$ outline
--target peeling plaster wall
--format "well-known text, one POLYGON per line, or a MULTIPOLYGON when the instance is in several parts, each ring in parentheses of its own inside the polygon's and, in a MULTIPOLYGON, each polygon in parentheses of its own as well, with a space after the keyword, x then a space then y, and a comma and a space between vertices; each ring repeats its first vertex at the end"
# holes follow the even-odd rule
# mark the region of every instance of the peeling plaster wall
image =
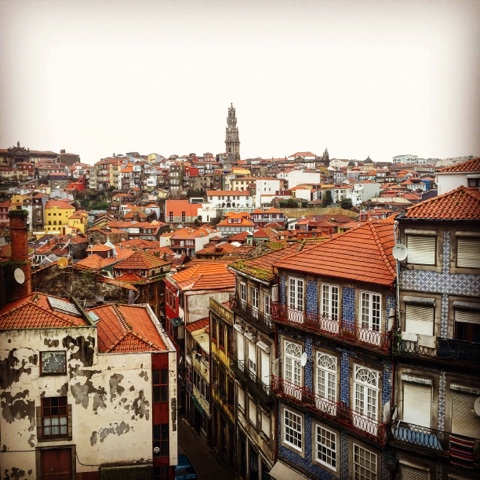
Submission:
POLYGON ((222 292, 187 292, 186 299, 188 303, 188 323, 191 323, 209 316, 210 297, 214 299, 221 304, 222 303, 228 301, 230 294, 234 292, 234 286, 231 290, 222 292))
POLYGON ((77 472, 98 470, 95 466, 84 466, 79 463, 92 465, 109 464, 139 464, 152 461, 152 441, 151 354, 98 354, 96 327, 78 327, 80 328, 10 331, 0 332, 0 374, 2 378, 0 393, 0 410, 2 426, 0 433, 0 447, 2 451, 2 476, 5 472, 24 471, 17 479, 36 479, 35 447, 75 445, 78 456, 76 467, 77 472), (40 406, 41 396, 60 396, 67 395, 72 411, 72 439, 52 442, 38 442, 35 408, 40 406), (63 375, 40 376, 40 351, 67 350, 67 373, 63 375))

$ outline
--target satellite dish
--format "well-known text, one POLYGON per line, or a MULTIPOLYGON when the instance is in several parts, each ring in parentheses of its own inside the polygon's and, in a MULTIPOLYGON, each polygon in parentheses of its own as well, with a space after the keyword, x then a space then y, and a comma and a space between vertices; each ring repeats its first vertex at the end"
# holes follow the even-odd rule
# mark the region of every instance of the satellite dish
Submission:
POLYGON ((303 368, 307 363, 308 359, 307 354, 308 353, 304 352, 303 353, 301 356, 300 363, 303 368))
POLYGON ((479 418, 480 416, 480 397, 478 397, 474 402, 474 412, 479 418))
POLYGON ((18 268, 14 270, 14 277, 17 283, 22 284, 25 282, 25 274, 22 269, 18 268))
POLYGON ((408 250, 406 246, 402 244, 396 244, 393 248, 392 253, 393 257, 398 261, 402 261, 405 260, 408 254, 408 250))
POLYGON ((68 259, 65 257, 60 257, 57 262, 58 267, 61 269, 63 269, 67 267, 68 265, 68 259))

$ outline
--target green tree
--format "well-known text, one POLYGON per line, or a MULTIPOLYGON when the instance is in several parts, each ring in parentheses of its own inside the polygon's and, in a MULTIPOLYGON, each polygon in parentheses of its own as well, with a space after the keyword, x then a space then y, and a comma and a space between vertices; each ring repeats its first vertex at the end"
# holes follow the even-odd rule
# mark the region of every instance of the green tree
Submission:
POLYGON ((349 198, 342 200, 341 205, 340 205, 342 209, 350 210, 351 209, 353 205, 352 204, 352 200, 349 198))
POLYGON ((323 196, 322 199, 322 207, 324 208, 333 203, 333 201, 332 194, 330 190, 327 190, 323 196))

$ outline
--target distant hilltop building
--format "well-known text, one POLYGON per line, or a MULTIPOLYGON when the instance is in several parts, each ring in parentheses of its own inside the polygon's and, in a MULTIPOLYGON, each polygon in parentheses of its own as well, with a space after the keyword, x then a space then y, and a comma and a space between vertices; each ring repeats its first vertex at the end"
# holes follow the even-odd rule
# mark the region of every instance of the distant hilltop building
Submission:
POLYGON ((225 142, 226 146, 226 158, 228 162, 237 162, 240 158, 240 147, 239 132, 238 130, 235 109, 232 103, 228 110, 226 133, 226 138, 225 142))

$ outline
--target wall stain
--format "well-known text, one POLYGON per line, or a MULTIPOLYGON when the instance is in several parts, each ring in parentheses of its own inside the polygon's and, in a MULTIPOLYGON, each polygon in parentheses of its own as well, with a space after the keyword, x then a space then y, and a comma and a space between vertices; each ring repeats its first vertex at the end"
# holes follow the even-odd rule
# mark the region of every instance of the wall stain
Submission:
POLYGON ((148 381, 148 372, 146 371, 141 371, 139 375, 142 379, 143 377, 145 381, 148 381))
POLYGON ((120 382, 123 380, 124 376, 120 374, 114 374, 110 377, 109 381, 110 391, 110 401, 113 402, 113 400, 117 397, 117 393, 120 397, 125 390, 125 388, 121 386, 120 387, 120 382))
POLYGON ((25 471, 17 468, 13 467, 11 471, 5 470, 5 480, 19 480, 25 477, 25 471))
POLYGON ((177 404, 176 398, 172 398, 171 401, 171 425, 172 431, 176 431, 177 429, 177 407, 176 402, 177 404))
POLYGON ((13 383, 17 383, 23 373, 29 375, 33 372, 31 367, 26 367, 27 363, 25 359, 22 359, 21 366, 19 359, 15 355, 16 349, 12 349, 8 355, 5 359, 0 360, 0 377, 2 378, 2 382, 1 387, 4 389, 11 387, 13 383))
POLYGON ((35 441, 35 435, 33 434, 31 434, 28 440, 27 440, 29 445, 33 448, 36 446, 34 439, 35 441))
POLYGON ((98 439, 103 442, 107 436, 114 434, 118 436, 128 433, 130 430, 130 426, 122 421, 121 423, 114 426, 109 427, 100 429, 98 432, 96 431, 93 432, 90 438, 90 443, 92 446, 97 443, 98 439))
POLYGON ((74 338, 70 336, 66 336, 62 341, 62 344, 64 348, 68 349, 72 352, 70 356, 71 359, 76 359, 80 361, 86 366, 93 366, 95 340, 92 336, 87 338, 81 336, 74 338), (78 350, 74 351, 74 347, 78 347, 78 350))
POLYGON ((105 402, 107 394, 106 390, 102 387, 95 392, 93 399, 93 409, 96 413, 99 407, 104 409, 106 408, 106 404, 105 402))
POLYGON ((20 392, 13 396, 8 392, 3 392, 0 396, 1 400, 2 416, 9 423, 14 423, 12 421, 27 418, 30 422, 30 429, 33 429, 35 424, 35 404, 33 400, 25 400, 24 398, 29 395, 29 391, 27 390, 23 392, 20 392))
POLYGON ((138 398, 137 398, 133 401, 132 408, 136 416, 138 416, 141 418, 145 417, 148 421, 149 419, 149 404, 148 400, 145 399, 144 391, 140 390, 138 398))
POLYGON ((51 348, 54 347, 58 347, 59 345, 59 340, 57 339, 44 338, 44 343, 47 347, 51 348))

